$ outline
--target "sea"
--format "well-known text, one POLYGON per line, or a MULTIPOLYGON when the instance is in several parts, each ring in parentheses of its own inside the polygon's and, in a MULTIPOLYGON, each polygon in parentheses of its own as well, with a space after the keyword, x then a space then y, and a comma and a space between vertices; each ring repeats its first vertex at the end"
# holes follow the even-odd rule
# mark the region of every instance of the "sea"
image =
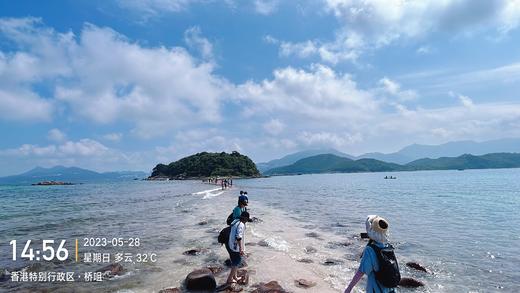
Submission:
MULTIPOLYGON (((185 276, 193 270, 209 266, 222 266, 227 257, 226 251, 217 241, 217 236, 236 203, 240 189, 248 192, 250 214, 259 221, 247 224, 245 240, 250 284, 244 292, 249 292, 255 283, 276 281, 289 292, 342 292, 358 268, 360 256, 367 242, 359 236, 365 229, 366 215, 378 214, 389 221, 390 236, 400 267, 402 277, 414 278, 424 283, 424 287, 413 289, 402 288, 399 292, 520 292, 520 169, 498 169, 493 170, 435 171, 340 174, 322 174, 235 180, 232 188, 223 190, 218 186, 198 181, 136 181, 66 186, 0 186, 0 292, 158 292, 163 288, 182 287, 185 276), (65 260, 29 260, 29 249, 42 251, 42 240, 54 240, 53 247, 57 252, 62 241, 69 255, 65 260), (52 273, 65 272, 73 273, 74 281, 13 281, 10 274, 14 272, 52 273), (114 262, 117 255, 124 271, 115 277, 92 280, 86 276, 114 262), (302 289, 294 282, 301 278, 317 284, 312 288, 302 289), (407 267, 406 262, 415 262, 426 268, 427 273, 407 267), (16 240, 16 260, 13 260, 13 240, 16 240), (22 253, 28 240, 32 240, 23 258, 22 253), (183 254, 192 248, 198 251, 195 255, 183 254), (138 261, 136 255, 147 257, 138 261), (397 179, 383 179, 392 175, 397 179)), ((228 272, 227 268, 216 277, 218 283, 224 282, 228 272)), ((356 287, 354 292, 364 292, 366 276, 356 287)))

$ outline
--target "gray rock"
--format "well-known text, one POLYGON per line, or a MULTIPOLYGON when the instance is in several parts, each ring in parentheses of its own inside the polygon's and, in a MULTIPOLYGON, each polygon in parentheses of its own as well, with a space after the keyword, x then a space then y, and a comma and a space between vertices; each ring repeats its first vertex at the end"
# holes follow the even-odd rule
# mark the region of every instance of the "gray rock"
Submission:
POLYGON ((311 246, 308 246, 304 248, 304 251, 308 254, 316 253, 317 251, 317 249, 311 246))
POLYGON ((318 233, 314 232, 308 232, 310 233, 307 233, 304 235, 308 237, 320 239, 320 235, 318 233))
POLYGON ((420 281, 416 280, 412 278, 404 277, 406 278, 401 278, 399 285, 400 287, 411 288, 423 287, 424 285, 424 283, 420 281))
POLYGON ((407 266, 414 269, 424 272, 428 273, 428 270, 426 268, 419 264, 415 262, 407 262, 406 265, 407 266))
POLYGON ((124 269, 122 265, 118 263, 114 263, 97 270, 96 272, 102 272, 104 278, 112 278, 112 277, 124 274, 124 269))
POLYGON ((196 270, 192 272, 186 277, 185 282, 186 289, 194 291, 214 291, 216 287, 216 281, 213 274, 211 270, 207 268, 196 270))
POLYGON ((313 263, 315 262, 311 259, 305 258, 301 258, 303 259, 299 259, 296 261, 303 263, 313 263))
POLYGON ((295 286, 306 289, 316 286, 317 283, 315 282, 310 281, 303 279, 297 279, 299 280, 295 280, 295 286))
POLYGON ((331 258, 327 259, 321 264, 328 266, 331 266, 338 265, 343 263, 343 261, 335 259, 329 259, 331 258))
POLYGON ((251 293, 287 293, 287 291, 281 287, 277 281, 271 281, 267 283, 261 283, 253 285, 251 286, 255 288, 251 293))
POLYGON ((198 248, 194 248, 183 252, 184 255, 195 256, 199 255, 203 253, 207 252, 207 249, 198 248))

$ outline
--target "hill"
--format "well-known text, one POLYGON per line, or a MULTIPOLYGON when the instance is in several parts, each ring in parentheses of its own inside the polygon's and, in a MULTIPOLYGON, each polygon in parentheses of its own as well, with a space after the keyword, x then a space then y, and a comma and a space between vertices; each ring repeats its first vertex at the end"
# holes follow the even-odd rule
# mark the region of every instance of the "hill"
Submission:
POLYGON ((30 184, 42 181, 57 181, 78 183, 91 182, 116 181, 123 180, 130 180, 134 178, 143 178, 147 176, 146 172, 133 171, 111 172, 100 173, 93 171, 76 167, 54 166, 56 167, 48 168, 37 167, 19 175, 14 175, 0 178, 0 184, 30 184))
POLYGON ((163 164, 159 164, 154 168, 150 178, 159 177, 165 177, 181 179, 186 178, 194 178, 220 176, 253 177, 260 176, 259 172, 252 160, 248 157, 234 151, 230 154, 224 152, 218 153, 213 153, 203 152, 180 159, 167 165, 163 164))
POLYGON ((444 157, 436 159, 419 159, 404 165, 395 164, 373 159, 364 159, 354 160, 329 154, 315 156, 302 159, 290 165, 272 169, 266 172, 267 175, 288 175, 299 174, 322 173, 344 173, 367 172, 404 171, 433 170, 481 169, 500 168, 520 168, 520 153, 494 153, 480 156, 469 155, 467 154, 456 157, 444 157))
POLYGON ((266 174, 278 175, 283 174, 298 174, 321 173, 337 172, 341 173, 364 172, 372 172, 391 171, 400 169, 402 166, 396 164, 384 162, 372 159, 366 159, 354 160, 330 154, 323 154, 302 159, 288 166, 274 168, 266 172, 266 174))
POLYGON ((516 168, 520 167, 520 154, 516 153, 494 153, 480 156, 465 154, 461 156, 453 158, 448 157, 444 157, 436 159, 422 159, 414 161, 405 165, 405 170, 444 170, 467 169, 478 169, 501 168, 516 168))
POLYGON ((331 148, 332 149, 321 149, 307 150, 294 153, 285 156, 279 159, 275 159, 267 162, 261 163, 257 163, 256 165, 260 172, 264 173, 266 171, 275 168, 290 165, 298 161, 298 160, 322 154, 332 154, 341 157, 352 159, 353 157, 347 154, 343 153, 331 148))

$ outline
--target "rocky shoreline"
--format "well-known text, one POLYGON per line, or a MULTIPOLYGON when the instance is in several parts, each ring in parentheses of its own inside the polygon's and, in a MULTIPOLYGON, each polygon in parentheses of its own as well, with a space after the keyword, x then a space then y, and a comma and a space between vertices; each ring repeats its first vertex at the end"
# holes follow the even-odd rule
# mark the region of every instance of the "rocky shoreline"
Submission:
POLYGON ((31 184, 33 186, 47 186, 64 185, 77 185, 74 183, 69 182, 55 181, 44 181, 40 182, 31 184))

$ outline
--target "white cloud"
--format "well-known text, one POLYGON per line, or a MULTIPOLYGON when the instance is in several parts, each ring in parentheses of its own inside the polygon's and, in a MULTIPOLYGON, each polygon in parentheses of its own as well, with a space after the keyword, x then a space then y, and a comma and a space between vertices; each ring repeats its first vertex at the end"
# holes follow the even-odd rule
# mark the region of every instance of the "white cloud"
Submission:
POLYGON ((362 141, 362 137, 360 134, 356 134, 352 135, 347 133, 340 134, 327 132, 322 131, 322 132, 313 133, 304 131, 299 135, 299 139, 304 145, 309 146, 325 146, 337 148, 343 148, 349 145, 362 141))
POLYGON ((102 144, 94 140, 88 139, 82 139, 76 142, 68 141, 61 145, 57 147, 58 152, 66 156, 68 155, 91 156, 100 156, 105 154, 109 149, 102 144))
POLYGON ((116 0, 120 7, 139 13, 142 17, 146 18, 158 15, 165 12, 179 12, 185 10, 189 5, 193 3, 200 2, 200 0, 116 0))
POLYGON ((29 144, 25 144, 17 148, 13 149, 1 150, 0 155, 25 156, 43 156, 59 158, 79 156, 92 157, 105 155, 110 149, 95 140, 85 138, 78 141, 66 141, 60 144, 53 144, 46 146, 42 146, 29 144))
POLYGON ((302 42, 294 42, 280 41, 274 38, 267 39, 267 41, 274 44, 279 44, 279 54, 284 57, 291 56, 295 56, 301 58, 307 58, 316 55, 322 60, 331 64, 336 64, 343 61, 356 61, 361 52, 360 50, 363 46, 363 41, 358 34, 352 33, 341 33, 336 35, 336 40, 332 42, 323 42, 319 40, 309 40, 302 42))
POLYGON ((237 87, 236 93, 238 100, 242 101, 246 107, 251 105, 250 110, 256 115, 260 116, 266 114, 275 113, 289 117, 295 115, 303 119, 311 118, 321 122, 362 120, 369 113, 377 108, 377 103, 368 92, 358 89, 355 83, 348 74, 339 75, 329 67, 317 64, 312 66, 309 71, 289 67, 275 70, 273 80, 265 80, 260 83, 249 81, 237 87))
POLYGON ((401 88, 400 84, 386 77, 385 77, 381 79, 380 78, 379 83, 382 87, 383 92, 391 95, 398 98, 398 100, 402 102, 409 101, 417 99, 417 94, 415 91, 411 90, 401 90, 401 88))
POLYGON ((47 137, 50 140, 56 142, 62 142, 66 140, 66 134, 58 129, 54 128, 49 131, 47 137))
POLYGON ((122 133, 109 133, 104 135, 103 134, 103 138, 110 141, 114 142, 118 142, 122 139, 123 135, 122 133))
POLYGON ((0 119, 6 120, 23 121, 47 121, 51 120, 54 109, 53 104, 51 101, 41 98, 36 94, 25 89, 17 88, 21 85, 17 85, 10 89, 8 88, 0 89, 0 119))
POLYGON ((269 15, 274 13, 277 9, 279 4, 279 0, 254 0, 255 11, 260 14, 265 15, 269 15))
MULTIPOLYGON (((63 34, 41 26, 40 22, 34 19, 10 20, 1 19, 0 32, 21 49, 6 62, 0 59, 0 64, 9 71, 9 77, 0 81, 10 93, 0 92, 0 112, 6 112, 4 118, 23 119, 50 119, 53 103, 66 104, 75 117, 81 116, 97 123, 106 124, 125 120, 135 125, 133 133, 142 137, 152 137, 165 134, 172 128, 178 128, 200 123, 217 122, 221 119, 219 111, 220 100, 228 85, 226 81, 213 74, 214 67, 213 63, 202 62, 194 58, 185 50, 179 47, 169 48, 162 47, 148 48, 131 42, 125 37, 108 28, 100 28, 93 25, 86 25, 77 39, 71 32, 63 34), (52 78, 54 87, 54 99, 39 98, 32 90, 32 83, 52 78), (22 64, 30 62, 30 66, 12 66, 13 70, 4 64, 22 64), (14 93, 23 93, 15 98, 14 93)), ((194 29, 191 40, 203 42, 194 29)), ((0 75, 8 76, 7 71, 0 70, 0 75)))
MULTIPOLYGON (((472 35, 481 33, 495 35, 503 35, 519 27, 520 11, 520 2, 516 0, 496 0, 484 1, 462 0, 432 0, 414 1, 392 0, 323 0, 326 11, 334 15, 340 22, 340 27, 337 31, 334 40, 312 40, 297 42, 280 42, 280 50, 286 55, 293 55, 304 58, 313 56, 317 56, 325 62, 333 64, 343 61, 355 61, 365 51, 381 48, 398 40, 420 40, 430 34, 446 32, 452 35, 472 35)), ((431 52, 428 47, 420 47, 417 52, 423 54, 431 52)))
POLYGON ((416 51, 417 54, 422 55, 427 55, 431 53, 432 52, 432 48, 428 46, 423 46, 419 47, 416 51))
POLYGON ((0 35, 6 36, 6 40, 15 42, 21 46, 35 46, 39 47, 38 54, 31 52, 17 51, 4 53, 0 50, 0 119, 6 120, 25 121, 29 120, 36 121, 49 121, 55 109, 51 100, 42 97, 33 91, 27 85, 35 82, 39 82, 51 79, 66 71, 62 62, 57 62, 58 56, 67 54, 62 50, 64 45, 68 43, 71 36, 70 34, 63 34, 60 38, 49 39, 48 31, 43 30, 30 39, 26 38, 25 34, 34 34, 34 26, 41 21, 36 18, 25 18, 21 19, 11 18, 0 18, 0 35))
POLYGON ((470 97, 460 94, 452 92, 449 92, 449 95, 453 97, 456 97, 464 107, 469 108, 473 107, 474 105, 473 101, 470 97))
POLYGON ((272 119, 262 125, 265 131, 269 134, 274 136, 278 135, 283 132, 283 131, 285 128, 286 127, 284 123, 283 123, 278 119, 272 119))
POLYGON ((202 33, 199 27, 191 27, 185 31, 184 35, 185 41, 187 45, 198 50, 204 59, 208 60, 213 58, 213 47, 211 43, 207 39, 202 36, 202 33))

